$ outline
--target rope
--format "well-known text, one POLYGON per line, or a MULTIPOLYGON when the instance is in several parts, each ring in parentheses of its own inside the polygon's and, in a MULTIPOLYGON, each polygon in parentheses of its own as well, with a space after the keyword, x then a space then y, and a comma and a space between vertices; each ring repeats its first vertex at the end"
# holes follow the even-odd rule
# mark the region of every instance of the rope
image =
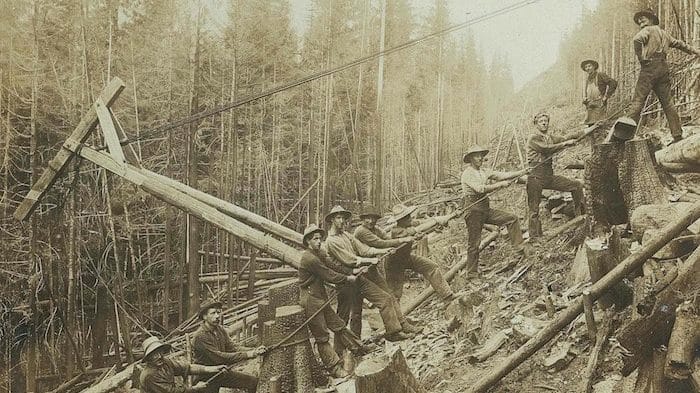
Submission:
MULTIPOLYGON (((542 0, 524 0, 466 21, 398 45, 391 48, 368 55, 339 66, 314 73, 294 81, 282 84, 265 91, 238 99, 221 106, 192 115, 140 133, 138 137, 125 139, 119 142, 123 145, 143 140, 156 134, 171 130, 246 104, 304 84, 345 70, 359 65, 382 56, 390 54, 414 46, 430 39, 463 29, 472 25, 541 1, 542 0)), ((100 149, 107 148, 103 145, 100 149)))

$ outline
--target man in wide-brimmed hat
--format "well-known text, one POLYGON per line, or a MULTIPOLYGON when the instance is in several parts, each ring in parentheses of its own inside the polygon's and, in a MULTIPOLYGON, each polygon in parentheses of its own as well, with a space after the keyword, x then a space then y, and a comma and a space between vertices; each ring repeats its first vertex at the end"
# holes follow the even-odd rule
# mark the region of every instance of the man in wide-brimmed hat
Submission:
POLYGON ((139 376, 139 380, 140 392, 145 393, 180 392, 207 392, 211 387, 203 381, 199 382, 190 388, 185 388, 184 381, 175 378, 177 376, 184 377, 191 375, 211 374, 221 371, 226 366, 207 366, 196 364, 191 364, 179 358, 168 358, 164 357, 171 351, 171 346, 154 336, 150 336, 144 340, 142 345, 144 352, 144 367, 139 376))
POLYGON ((599 71, 599 65, 597 61, 589 59, 581 62, 581 69, 587 73, 585 88, 585 97, 583 103, 586 107, 587 111, 587 116, 584 123, 589 126, 605 118, 608 100, 614 93, 618 85, 617 81, 607 75, 603 72, 599 71))
MULTIPOLYGON (((381 249, 367 246, 359 241, 351 234, 345 230, 346 221, 351 217, 352 213, 340 206, 335 206, 325 217, 326 223, 329 227, 327 240, 323 243, 327 254, 346 267, 354 268, 366 265, 371 265, 363 276, 352 285, 344 285, 338 288, 338 304, 337 313, 343 320, 348 321, 352 310, 354 320, 359 321, 359 324, 351 324, 351 331, 361 338, 361 326, 362 298, 365 298, 378 307, 386 330, 385 338, 391 341, 398 341, 413 337, 420 329, 410 324, 403 315, 396 299, 390 294, 388 286, 376 269, 376 265, 379 261, 377 257, 389 253, 392 249, 381 249)), ((342 353, 343 347, 341 342, 335 339, 336 351, 342 353)))
MULTIPOLYGON (((255 348, 248 348, 235 344, 221 324, 221 315, 222 303, 215 299, 208 299, 201 304, 198 314, 202 324, 193 335, 192 345, 193 359, 196 363, 207 365, 222 365, 230 367, 218 375, 210 382, 207 392, 217 392, 220 387, 238 388, 253 393, 257 390, 258 379, 256 376, 233 370, 230 366, 241 361, 263 355, 267 349, 263 346, 255 348)), ((212 376, 205 376, 200 379, 205 380, 212 376)))
POLYGON ((397 222, 390 235, 376 225, 379 216, 377 212, 372 210, 364 212, 362 225, 358 226, 355 231, 355 237, 366 245, 373 247, 396 247, 409 243, 386 260, 386 280, 394 296, 400 301, 403 288, 405 270, 410 269, 417 272, 427 279, 440 297, 448 303, 456 297, 444 278, 438 266, 428 258, 412 255, 412 243, 420 238, 414 230, 409 234, 412 230, 410 217, 415 208, 399 204, 392 209, 393 219, 397 222))
POLYGON ((322 362, 332 375, 338 379, 348 375, 344 369, 340 358, 329 342, 329 329, 333 332, 335 337, 342 342, 344 347, 349 349, 353 354, 360 355, 366 352, 357 336, 347 328, 346 324, 327 303, 328 298, 324 283, 331 283, 338 286, 355 283, 362 268, 347 268, 341 273, 324 263, 328 256, 321 252, 321 246, 326 237, 326 231, 320 228, 315 224, 310 224, 303 232, 303 243, 306 248, 302 254, 298 273, 300 288, 300 303, 304 308, 309 318, 322 307, 324 308, 311 321, 308 326, 315 340, 316 347, 322 362))
POLYGON ((547 113, 540 112, 534 116, 533 121, 535 128, 528 138, 526 146, 527 159, 530 170, 526 185, 528 204, 528 226, 530 238, 535 238, 543 235, 539 213, 539 207, 541 200, 542 190, 547 189, 559 191, 570 192, 574 203, 574 215, 580 215, 583 211, 583 185, 580 181, 553 174, 552 155, 575 144, 577 140, 584 132, 580 130, 564 136, 554 135, 549 131, 550 117, 547 113))
POLYGON ((658 26, 660 19, 650 10, 643 10, 634 14, 633 20, 640 27, 640 31, 634 36, 633 41, 635 53, 641 66, 636 85, 634 97, 628 115, 638 124, 648 95, 652 90, 656 94, 667 118, 671 134, 674 142, 682 139, 682 131, 680 119, 676 109, 671 89, 671 76, 667 61, 667 56, 670 47, 695 56, 700 56, 700 51, 684 42, 675 38, 658 26))
POLYGON ((523 239, 518 216, 499 210, 491 208, 488 195, 495 191, 506 187, 512 184, 512 180, 528 173, 527 168, 519 171, 504 172, 494 171, 483 167, 485 157, 489 150, 478 145, 472 145, 462 157, 466 167, 461 176, 461 183, 466 211, 465 218, 467 229, 467 277, 476 277, 478 273, 479 248, 482 228, 485 223, 499 225, 506 225, 508 230, 511 242, 520 253, 523 249, 523 239))

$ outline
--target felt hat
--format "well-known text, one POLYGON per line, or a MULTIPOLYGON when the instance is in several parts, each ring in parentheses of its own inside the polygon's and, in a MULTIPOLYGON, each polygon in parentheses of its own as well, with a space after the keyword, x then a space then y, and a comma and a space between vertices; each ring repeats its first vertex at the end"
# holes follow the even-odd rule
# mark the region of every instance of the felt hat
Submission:
POLYGON ((222 308, 223 303, 215 299, 207 299, 201 304, 199 309, 198 314, 199 319, 202 319, 204 314, 210 309, 213 308, 222 308))
POLYGON ((314 223, 310 223, 305 229, 303 233, 303 244, 305 245, 307 244, 307 240, 311 238, 313 234, 317 233, 321 233, 322 239, 325 239, 326 235, 327 234, 325 230, 319 227, 314 223))
POLYGON ((407 216, 408 216, 414 212, 417 208, 417 206, 407 206, 403 204, 398 204, 394 206, 393 206, 392 210, 393 220, 398 221, 407 216))
POLYGON ((351 217, 352 213, 341 206, 339 205, 335 205, 331 210, 324 218, 324 222, 330 222, 333 217, 337 214, 341 214, 346 216, 346 218, 347 218, 351 217))
POLYGON ((587 59, 587 60, 582 61, 580 65, 581 69, 585 71, 585 66, 591 63, 596 70, 599 68, 599 63, 596 61, 591 59, 587 59))
POLYGON ((370 205, 365 208, 359 216, 362 219, 366 217, 370 217, 381 218, 381 214, 379 212, 377 208, 372 205, 370 205))
POLYGON ((479 145, 472 145, 463 155, 463 162, 467 164, 469 156, 476 153, 483 153, 484 155, 488 153, 490 149, 487 149, 479 145))
POLYGON ((658 25, 659 23, 659 19, 657 15, 651 10, 650 9, 646 9, 635 13, 633 19, 635 23, 639 25, 638 21, 640 17, 645 16, 650 19, 650 20, 654 25, 658 25))
POLYGON ((157 350, 161 348, 166 348, 169 350, 171 349, 171 345, 163 342, 157 337, 153 336, 150 336, 143 341, 142 346, 144 353, 144 359, 147 359, 150 354, 157 350))

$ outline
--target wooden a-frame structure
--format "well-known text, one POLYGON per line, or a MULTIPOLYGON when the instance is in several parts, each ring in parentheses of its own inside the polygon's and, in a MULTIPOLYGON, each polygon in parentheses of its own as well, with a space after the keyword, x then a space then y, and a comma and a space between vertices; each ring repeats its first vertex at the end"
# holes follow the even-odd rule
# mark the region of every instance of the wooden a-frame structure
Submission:
POLYGON ((272 256, 293 267, 299 267, 301 252, 288 244, 302 246, 302 235, 297 232, 259 215, 246 210, 230 202, 222 200, 169 178, 150 171, 142 167, 131 145, 127 143, 122 148, 122 143, 126 141, 126 134, 117 121, 111 108, 125 87, 124 81, 115 77, 104 89, 93 105, 63 144, 54 158, 49 162, 48 167, 34 184, 14 214, 17 220, 26 220, 39 205, 42 199, 75 156, 80 157, 136 185, 150 194, 233 235, 272 256), (99 124, 108 152, 104 152, 87 145, 86 142, 99 124))

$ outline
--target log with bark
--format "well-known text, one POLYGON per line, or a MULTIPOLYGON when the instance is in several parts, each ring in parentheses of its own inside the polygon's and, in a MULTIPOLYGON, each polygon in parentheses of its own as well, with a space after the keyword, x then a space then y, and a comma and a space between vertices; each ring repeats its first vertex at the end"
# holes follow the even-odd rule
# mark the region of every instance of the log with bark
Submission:
POLYGON ((700 318, 697 314, 693 303, 687 300, 676 309, 676 317, 672 332, 669 340, 664 373, 667 378, 675 379, 679 380, 688 378, 692 372, 692 368, 696 347, 700 338, 700 318))
MULTIPOLYGON (((632 212, 629 222, 635 239, 641 242, 643 238, 643 234, 648 230, 658 230, 679 217, 691 207, 694 203, 682 202, 668 203, 644 205, 638 207, 632 212)), ((688 226, 688 231, 678 235, 684 236, 689 233, 696 234, 700 233, 700 220, 688 226)))
POLYGON ((697 171, 700 167, 700 134, 695 134, 684 139, 656 152, 655 155, 657 162, 662 166, 672 171, 697 171))
POLYGON ((282 392, 297 393, 303 393, 312 392, 317 387, 325 385, 327 378, 322 372, 323 369, 317 360, 310 343, 308 329, 300 329, 282 345, 278 344, 300 327, 306 321, 306 313, 300 305, 277 307, 274 322, 270 321, 265 323, 265 340, 263 344, 272 349, 264 356, 260 371, 259 384, 256 392, 263 393, 272 393, 274 385, 270 380, 274 377, 278 377, 277 382, 282 392))
POLYGON ((356 393, 374 393, 378 392, 387 393, 424 393, 425 391, 415 378, 408 366, 400 348, 396 347, 393 351, 378 357, 367 359, 360 363, 356 368, 355 373, 356 377, 355 384, 355 389, 356 393))

